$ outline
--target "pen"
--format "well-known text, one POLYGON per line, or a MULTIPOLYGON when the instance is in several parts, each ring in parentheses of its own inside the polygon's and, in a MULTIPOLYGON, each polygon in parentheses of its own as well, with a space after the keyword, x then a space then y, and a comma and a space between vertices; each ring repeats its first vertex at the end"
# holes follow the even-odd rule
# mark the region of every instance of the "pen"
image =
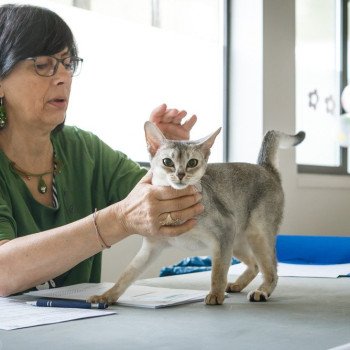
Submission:
POLYGON ((108 305, 107 303, 90 303, 85 301, 79 300, 71 300, 55 299, 51 299, 41 298, 36 301, 31 302, 27 302, 27 304, 40 307, 51 307, 72 308, 94 309, 105 309, 109 306, 108 305))

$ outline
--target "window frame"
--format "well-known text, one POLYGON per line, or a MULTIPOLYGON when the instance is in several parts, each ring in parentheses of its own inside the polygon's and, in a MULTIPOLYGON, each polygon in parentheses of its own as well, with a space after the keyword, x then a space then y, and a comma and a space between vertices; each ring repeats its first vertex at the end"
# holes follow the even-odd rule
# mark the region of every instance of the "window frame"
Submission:
MULTIPOLYGON (((349 26, 348 21, 348 5, 350 2, 350 0, 340 0, 340 17, 339 19, 341 43, 340 42, 341 54, 341 66, 342 72, 340 80, 340 91, 342 91, 348 83, 347 73, 348 71, 347 67, 348 53, 348 30, 349 26)), ((313 174, 336 175, 350 175, 348 171, 348 149, 345 147, 339 147, 340 157, 340 164, 338 167, 328 166, 322 166, 302 164, 297 164, 297 170, 299 174, 313 174)), ((341 106, 341 113, 344 113, 344 111, 341 106)))
POLYGON ((229 117, 230 113, 230 104, 229 100, 230 92, 230 66, 231 54, 230 56, 231 48, 231 17, 232 9, 230 0, 223 0, 223 65, 223 128, 223 162, 229 162, 229 139, 230 121, 229 117))

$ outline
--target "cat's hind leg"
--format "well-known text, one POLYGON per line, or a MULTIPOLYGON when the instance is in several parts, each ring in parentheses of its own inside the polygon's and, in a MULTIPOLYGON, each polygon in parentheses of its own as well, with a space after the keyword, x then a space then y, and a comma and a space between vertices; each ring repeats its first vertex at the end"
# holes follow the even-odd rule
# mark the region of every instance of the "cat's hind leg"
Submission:
POLYGON ((256 290, 250 292, 247 297, 249 301, 255 302, 266 301, 270 296, 277 284, 278 277, 277 272, 277 264, 275 250, 275 235, 263 225, 259 225, 252 223, 250 223, 246 231, 247 241, 248 241, 253 254, 257 262, 259 269, 262 274, 263 282, 256 290))
POLYGON ((242 254, 242 252, 238 253, 234 252, 234 256, 239 260, 244 263, 247 267, 245 271, 233 282, 231 283, 229 282, 226 287, 226 292, 230 293, 234 293, 241 292, 257 275, 259 270, 256 261, 253 256, 250 255, 252 254, 242 254))
POLYGON ((159 241, 155 242, 151 241, 145 238, 143 240, 142 246, 140 250, 127 267, 113 287, 101 295, 95 295, 90 297, 87 301, 94 303, 106 303, 111 304, 115 303, 118 299, 125 291, 137 278, 141 274, 159 255, 162 250, 162 245, 159 241))

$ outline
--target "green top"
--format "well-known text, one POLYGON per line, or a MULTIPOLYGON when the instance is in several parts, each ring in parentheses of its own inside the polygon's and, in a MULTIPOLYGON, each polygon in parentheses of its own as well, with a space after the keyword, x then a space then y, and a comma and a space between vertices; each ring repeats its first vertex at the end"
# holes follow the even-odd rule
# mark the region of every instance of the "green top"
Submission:
MULTIPOLYGON (((113 150, 100 140, 97 136, 74 127, 65 126, 62 131, 52 134, 51 139, 57 158, 62 165, 60 173, 55 176, 58 201, 58 208, 44 206, 34 199, 21 177, 12 170, 9 160, 0 149, 0 240, 15 238, 61 226, 75 221, 91 214, 95 208, 100 209, 124 199, 146 172, 136 163, 127 158, 123 153, 113 150)), ((101 274, 101 253, 100 253, 80 263, 62 275, 54 279, 56 286, 61 286, 87 282, 99 282, 101 274)))

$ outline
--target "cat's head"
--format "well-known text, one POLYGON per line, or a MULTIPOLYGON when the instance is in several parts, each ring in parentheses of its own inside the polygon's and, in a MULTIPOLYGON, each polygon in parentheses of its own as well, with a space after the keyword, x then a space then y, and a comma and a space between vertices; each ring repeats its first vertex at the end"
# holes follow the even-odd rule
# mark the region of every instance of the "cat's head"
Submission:
POLYGON ((144 127, 147 145, 151 160, 151 167, 153 174, 153 183, 165 186, 171 186, 176 189, 181 189, 197 183, 205 173, 206 168, 211 149, 216 137, 220 132, 221 128, 205 138, 195 141, 181 141, 167 140, 157 126, 150 122, 146 122, 144 127))

